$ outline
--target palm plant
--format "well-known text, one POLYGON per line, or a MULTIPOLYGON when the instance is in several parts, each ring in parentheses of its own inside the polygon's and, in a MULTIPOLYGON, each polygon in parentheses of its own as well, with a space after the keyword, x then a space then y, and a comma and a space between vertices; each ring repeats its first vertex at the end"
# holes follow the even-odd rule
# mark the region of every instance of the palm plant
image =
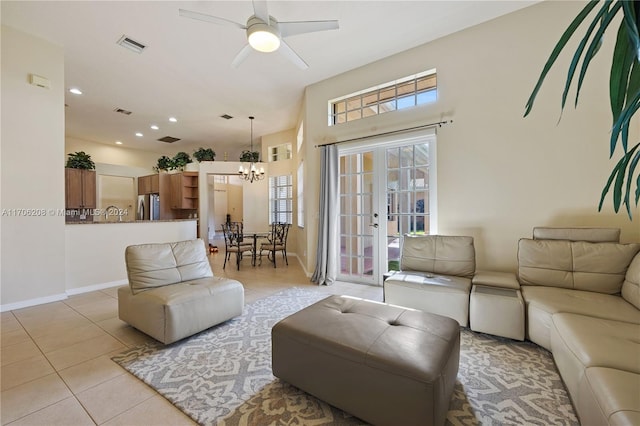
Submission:
POLYGON ((636 171, 640 158, 640 142, 630 148, 628 144, 629 128, 632 118, 640 107, 640 42, 638 17, 640 16, 640 2, 624 0, 590 0, 565 31, 553 50, 543 69, 535 87, 526 105, 525 117, 530 113, 537 95, 546 76, 561 52, 585 19, 593 13, 592 19, 574 54, 569 67, 561 103, 563 110, 566 103, 568 93, 580 63, 575 100, 576 107, 585 75, 593 57, 598 53, 604 34, 621 10, 623 15, 618 29, 617 38, 612 57, 610 76, 610 101, 613 125, 609 142, 611 159, 615 153, 619 139, 623 155, 614 167, 602 192, 598 209, 602 209, 607 193, 613 188, 613 204, 616 214, 623 204, 631 220, 631 191, 634 178, 636 187, 634 197, 636 207, 640 198, 640 174, 636 171), (601 8, 595 8, 602 3, 601 8))

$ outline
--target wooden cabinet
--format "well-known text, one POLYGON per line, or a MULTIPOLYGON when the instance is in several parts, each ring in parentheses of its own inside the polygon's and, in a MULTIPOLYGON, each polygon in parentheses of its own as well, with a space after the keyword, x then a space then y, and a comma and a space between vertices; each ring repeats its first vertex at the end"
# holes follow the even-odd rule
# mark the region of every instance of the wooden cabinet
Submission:
POLYGON ((198 172, 183 172, 170 175, 170 185, 171 189, 170 194, 170 204, 172 209, 198 209, 198 172))
POLYGON ((65 205, 66 209, 96 209, 96 172, 93 170, 88 170, 65 168, 65 205))
POLYGON ((138 177, 138 195, 152 194, 156 194, 160 192, 159 189, 159 177, 158 173, 153 175, 143 176, 138 177))

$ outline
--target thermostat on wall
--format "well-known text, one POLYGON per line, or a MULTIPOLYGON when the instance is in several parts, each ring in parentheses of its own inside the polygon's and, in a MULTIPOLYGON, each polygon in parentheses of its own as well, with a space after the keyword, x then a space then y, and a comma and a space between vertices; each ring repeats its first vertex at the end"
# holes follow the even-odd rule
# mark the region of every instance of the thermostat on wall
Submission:
POLYGON ((30 74, 29 79, 30 84, 40 87, 48 89, 50 88, 50 83, 49 79, 34 74, 30 74))

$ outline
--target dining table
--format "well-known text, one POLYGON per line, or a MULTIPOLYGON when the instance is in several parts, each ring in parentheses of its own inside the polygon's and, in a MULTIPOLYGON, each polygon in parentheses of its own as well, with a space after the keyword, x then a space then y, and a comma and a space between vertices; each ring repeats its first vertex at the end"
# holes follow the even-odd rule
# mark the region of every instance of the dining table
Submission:
POLYGON ((252 266, 255 266, 256 262, 257 252, 257 244, 258 238, 264 238, 268 237, 271 233, 270 231, 243 231, 242 235, 244 240, 244 238, 248 239, 251 238, 253 243, 252 258, 252 266))

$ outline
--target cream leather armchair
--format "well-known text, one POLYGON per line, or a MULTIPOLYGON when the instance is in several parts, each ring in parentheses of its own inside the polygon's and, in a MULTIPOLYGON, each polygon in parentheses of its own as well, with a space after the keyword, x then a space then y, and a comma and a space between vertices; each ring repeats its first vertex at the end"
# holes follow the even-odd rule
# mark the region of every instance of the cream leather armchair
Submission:
POLYGON ((471 280, 475 272, 475 251, 473 238, 468 236, 416 235, 404 235, 402 242, 400 271, 387 278, 384 283, 384 302, 412 308, 453 318, 462 326, 467 327, 469 316, 469 298, 471 287, 471 280))

